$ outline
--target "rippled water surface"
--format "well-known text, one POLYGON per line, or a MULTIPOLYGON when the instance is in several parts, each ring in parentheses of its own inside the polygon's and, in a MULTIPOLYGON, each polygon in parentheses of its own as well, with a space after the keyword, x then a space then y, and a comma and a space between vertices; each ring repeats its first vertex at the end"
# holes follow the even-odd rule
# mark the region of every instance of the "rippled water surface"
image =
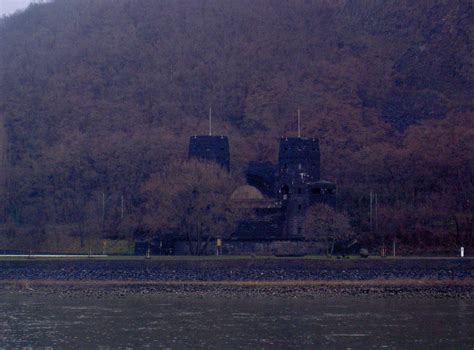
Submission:
POLYGON ((474 349, 474 300, 432 299, 377 299, 346 297, 322 297, 314 300, 273 298, 228 299, 169 297, 77 298, 70 298, 55 296, 34 296, 9 293, 0 295, 0 348, 18 348, 30 346, 34 349, 68 349, 72 348, 93 349, 125 349, 129 348, 170 349, 195 349, 199 348, 230 349, 347 348, 429 348, 474 349))

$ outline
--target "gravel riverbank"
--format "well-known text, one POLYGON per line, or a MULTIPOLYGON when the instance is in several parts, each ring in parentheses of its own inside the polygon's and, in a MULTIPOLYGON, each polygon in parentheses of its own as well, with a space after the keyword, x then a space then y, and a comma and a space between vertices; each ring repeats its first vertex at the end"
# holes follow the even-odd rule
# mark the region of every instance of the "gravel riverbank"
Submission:
POLYGON ((341 260, 295 259, 180 260, 87 260, 0 260, 0 289, 4 292, 16 291, 24 293, 56 294, 61 296, 96 297, 110 296, 147 295, 208 296, 242 298, 251 296, 310 297, 325 295, 343 295, 389 297, 419 297, 472 298, 474 294, 474 259, 363 259, 341 260))

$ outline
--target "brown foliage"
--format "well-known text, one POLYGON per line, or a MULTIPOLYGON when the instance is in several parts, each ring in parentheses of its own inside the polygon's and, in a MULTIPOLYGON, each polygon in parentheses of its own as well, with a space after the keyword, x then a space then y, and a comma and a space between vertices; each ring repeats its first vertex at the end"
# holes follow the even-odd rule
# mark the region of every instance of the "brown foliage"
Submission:
POLYGON ((106 198, 100 206, 103 233, 114 235, 143 220, 141 187, 168 161, 184 160, 188 136, 206 131, 206 112, 212 105, 216 130, 230 137, 233 168, 240 169, 249 160, 275 160, 279 136, 296 134, 295 109, 302 109, 304 136, 320 137, 324 178, 338 182, 341 206, 348 212, 358 235, 368 231, 368 205, 370 189, 377 194, 381 204, 396 216, 396 210, 417 212, 419 221, 403 215, 401 229, 408 238, 418 232, 420 227, 446 237, 461 235, 473 244, 474 158, 472 42, 471 4, 468 0, 440 1, 307 1, 303 2, 122 0, 113 1, 59 0, 31 6, 24 12, 0 20, 0 114, 5 131, 0 127, 1 159, 6 159, 2 210, 1 222, 11 221, 17 225, 78 224, 85 218, 82 209, 106 198), (122 197, 126 216, 122 215, 122 197))
POLYGON ((192 254, 201 255, 212 240, 218 238, 228 238, 233 232, 238 220, 242 218, 243 212, 238 206, 234 206, 230 200, 231 194, 238 185, 238 180, 216 164, 196 161, 189 161, 185 162, 176 162, 171 164, 152 176, 144 185, 143 192, 145 199, 145 208, 144 222, 151 232, 172 233, 179 237, 187 240, 192 254))

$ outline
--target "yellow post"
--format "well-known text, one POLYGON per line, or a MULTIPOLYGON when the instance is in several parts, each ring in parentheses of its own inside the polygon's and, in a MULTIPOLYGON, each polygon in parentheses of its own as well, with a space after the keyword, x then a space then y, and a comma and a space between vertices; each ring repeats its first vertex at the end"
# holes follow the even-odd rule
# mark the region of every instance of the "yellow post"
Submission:
POLYGON ((217 256, 221 255, 222 244, 222 240, 221 238, 217 238, 216 241, 216 254, 217 256))

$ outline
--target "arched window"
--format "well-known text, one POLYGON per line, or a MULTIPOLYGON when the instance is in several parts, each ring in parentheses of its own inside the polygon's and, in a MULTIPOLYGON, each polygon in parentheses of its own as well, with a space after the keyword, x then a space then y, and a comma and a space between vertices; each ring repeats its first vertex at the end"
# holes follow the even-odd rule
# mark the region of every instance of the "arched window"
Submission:
POLYGON ((289 194, 289 186, 285 184, 285 185, 282 186, 281 190, 280 190, 282 195, 287 194, 289 194))
POLYGON ((311 190, 313 194, 321 194, 321 188, 317 187, 313 187, 315 188, 311 188, 313 189, 311 190))
POLYGON ((289 187, 288 185, 284 185, 280 190, 281 195, 283 200, 287 200, 289 195, 289 187))

